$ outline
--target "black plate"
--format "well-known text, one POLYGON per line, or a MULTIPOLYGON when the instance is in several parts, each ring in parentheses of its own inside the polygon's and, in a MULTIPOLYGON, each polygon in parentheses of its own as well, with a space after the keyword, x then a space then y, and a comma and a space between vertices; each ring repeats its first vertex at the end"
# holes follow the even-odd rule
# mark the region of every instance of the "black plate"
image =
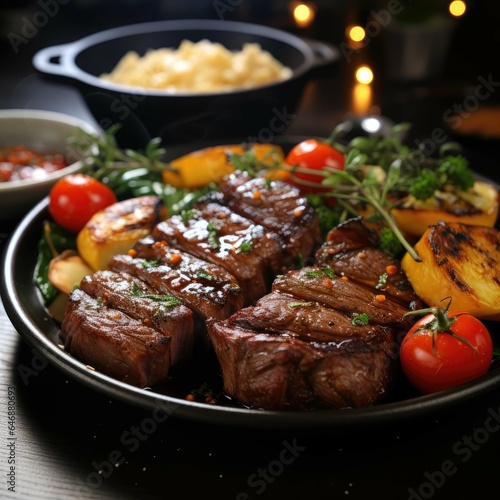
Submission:
MULTIPOLYGON (((100 392, 134 405, 153 410, 157 408, 170 412, 175 417, 208 423, 256 429, 289 429, 311 431, 329 430, 338 431, 372 429, 376 426, 389 426, 424 417, 434 418, 441 413, 450 412, 458 406, 500 387, 500 367, 493 368, 488 374, 462 386, 431 395, 418 396, 407 387, 400 388, 392 398, 384 403, 369 408, 342 410, 328 410, 312 412, 292 411, 267 411, 242 408, 228 404, 216 405, 186 401, 178 390, 168 388, 158 392, 148 389, 137 388, 90 369, 63 350, 58 339, 58 325, 47 312, 32 277, 36 259, 37 243, 41 235, 43 221, 48 218, 48 199, 44 199, 28 213, 13 233, 5 249, 0 290, 6 313, 24 340, 63 373, 100 392)), ((193 377, 202 383, 205 379, 205 373, 195 373, 193 377)), ((497 324, 490 324, 490 332, 498 328, 497 324)))

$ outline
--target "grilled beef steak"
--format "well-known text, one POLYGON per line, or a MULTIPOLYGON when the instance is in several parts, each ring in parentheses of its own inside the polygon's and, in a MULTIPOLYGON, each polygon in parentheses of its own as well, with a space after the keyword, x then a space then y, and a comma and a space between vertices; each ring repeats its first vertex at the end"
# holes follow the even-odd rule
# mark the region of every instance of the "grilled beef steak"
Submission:
POLYGON ((65 347, 72 355, 90 365, 97 370, 123 381, 140 387, 151 386, 163 381, 169 374, 171 338, 151 327, 119 310, 107 307, 102 300, 93 298, 78 288, 71 293, 65 316, 61 328, 60 335, 65 347))
POLYGON ((182 250, 208 262, 218 265, 230 272, 237 280, 243 291, 245 305, 252 304, 268 291, 274 277, 282 268, 282 248, 276 233, 268 232, 264 227, 236 214, 224 206, 210 202, 205 205, 198 205, 186 215, 175 215, 157 225, 152 234, 154 239, 165 242, 172 247, 182 250))
POLYGON ((124 255, 115 255, 108 264, 111 270, 125 272, 142 280, 158 293, 174 296, 195 313, 202 324, 209 317, 222 319, 226 318, 243 306, 243 298, 240 289, 235 279, 219 268, 195 258, 188 254, 176 251, 166 254, 165 259, 152 260, 124 255), (172 255, 178 256, 174 263, 168 263, 172 255))
POLYGON ((317 264, 331 267, 336 274, 349 276, 350 280, 378 291, 412 309, 417 309, 423 307, 423 303, 414 292, 407 278, 401 268, 400 263, 377 249, 378 237, 376 233, 365 226, 361 218, 350 219, 334 228, 327 234, 326 241, 317 251, 315 256, 317 264))
POLYGON ((293 295, 277 292, 273 292, 260 299, 254 307, 246 308, 233 315, 231 319, 235 325, 245 329, 265 331, 271 334, 284 334, 306 340, 318 342, 342 342, 347 339, 359 338, 360 339, 371 340, 377 337, 381 339, 387 336, 388 329, 377 325, 369 324, 362 324, 356 325, 352 320, 352 316, 324 305, 315 301, 300 301, 293 295))
POLYGON ((270 333, 263 329, 247 329, 240 326, 237 316, 221 322, 209 322, 209 330, 222 369, 225 391, 241 403, 253 408, 278 410, 289 409, 312 409, 359 407, 376 403, 385 395, 389 387, 392 374, 392 364, 388 352, 390 345, 390 333, 371 338, 372 343, 356 337, 339 341, 314 341, 289 334, 285 331, 280 334, 270 333))
MULTIPOLYGON (((207 325, 221 368, 225 391, 240 402, 251 407, 276 410, 283 409, 309 409, 361 407, 371 405, 381 400, 390 390, 394 376, 397 337, 410 326, 413 320, 402 318, 415 304, 415 295, 406 290, 404 296, 394 291, 394 297, 378 287, 380 280, 378 274, 367 271, 368 279, 355 267, 351 278, 349 266, 329 266, 330 260, 323 264, 290 271, 276 278, 271 293, 259 300, 254 307, 247 307, 224 321, 210 320, 207 325)), ((365 227, 356 221, 344 227, 352 238, 343 243, 345 248, 365 249, 367 259, 383 262, 386 267, 398 264, 370 244, 365 227)), ((321 247, 318 252, 320 256, 325 254, 325 248, 321 247)), ((329 260, 335 254, 327 254, 329 260)))
POLYGON ((394 377, 396 336, 410 326, 411 320, 403 320, 404 313, 420 304, 398 263, 378 250, 376 234, 366 228, 360 219, 351 220, 331 230, 326 242, 318 248, 320 230, 317 216, 295 187, 235 172, 221 182, 221 191, 204 196, 189 210, 159 222, 150 235, 138 241, 128 255, 114 255, 106 270, 83 279, 80 289, 72 292, 60 334, 69 352, 103 372, 140 387, 162 383, 168 375, 169 368, 189 356, 193 346, 193 331, 204 333, 220 364, 224 388, 227 394, 246 406, 269 409, 311 409, 371 406, 386 396, 394 377), (317 264, 291 271, 299 256, 307 260, 314 251, 317 264), (161 308, 166 296, 176 299, 174 308, 161 308))
POLYGON ((377 290, 357 284, 346 277, 336 276, 331 278, 328 268, 312 266, 289 272, 285 275, 278 276, 273 285, 273 291, 277 291, 291 294, 299 301, 309 301, 314 300, 334 309, 344 312, 352 316, 365 313, 369 315, 373 323, 384 326, 399 325, 402 317, 409 309, 398 302, 390 300, 377 290))
POLYGON ((97 299, 110 308, 117 309, 144 323, 157 329, 165 335, 171 337, 170 356, 170 365, 173 366, 192 357, 194 341, 194 331, 193 314, 191 310, 184 306, 176 299, 170 295, 159 294, 145 283, 125 273, 102 270, 84 278, 80 284, 80 288, 89 295, 97 299))
POLYGON ((300 256, 308 257, 320 243, 320 229, 318 216, 298 189, 282 181, 269 181, 262 177, 251 178, 247 173, 236 172, 223 179, 220 186, 224 201, 231 210, 263 226, 268 230, 278 234, 282 242, 285 268, 291 269, 300 256))

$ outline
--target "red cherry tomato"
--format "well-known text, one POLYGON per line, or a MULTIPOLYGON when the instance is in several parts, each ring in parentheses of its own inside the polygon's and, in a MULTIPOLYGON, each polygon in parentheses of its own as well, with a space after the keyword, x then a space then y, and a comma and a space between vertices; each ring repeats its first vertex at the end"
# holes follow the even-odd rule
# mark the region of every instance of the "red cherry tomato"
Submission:
POLYGON ((466 312, 450 312, 446 309, 440 309, 438 315, 430 314, 422 318, 409 330, 402 343, 400 352, 403 371, 410 382, 417 390, 424 394, 436 392, 462 384, 483 375, 488 371, 493 355, 492 339, 485 325, 478 319, 466 312), (443 315, 440 319, 444 319, 445 323, 435 320, 439 314, 443 315), (441 328, 447 321, 449 325, 449 333, 445 328, 441 328), (436 342, 433 348, 433 336, 436 342))
POLYGON ((104 184, 97 180, 89 176, 82 174, 69 175, 59 180, 52 188, 49 194, 49 212, 56 223, 62 227, 74 232, 79 232, 95 213, 118 201, 116 196, 112 190, 104 184))
POLYGON ((322 171, 326 167, 343 170, 345 165, 345 158, 342 152, 329 144, 315 139, 307 139, 294 146, 288 154, 285 160, 286 164, 304 169, 310 170, 310 172, 294 172, 289 181, 292 184, 300 188, 303 193, 314 193, 327 192, 329 188, 320 186, 324 177, 314 172, 322 171))

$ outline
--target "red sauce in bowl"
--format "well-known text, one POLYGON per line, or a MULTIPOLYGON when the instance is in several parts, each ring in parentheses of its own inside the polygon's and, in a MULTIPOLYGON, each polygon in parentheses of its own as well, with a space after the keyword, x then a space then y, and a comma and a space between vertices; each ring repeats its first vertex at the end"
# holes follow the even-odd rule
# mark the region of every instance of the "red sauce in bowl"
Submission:
POLYGON ((59 153, 51 154, 45 154, 29 149, 22 145, 18 145, 8 148, 0 148, 0 182, 30 179, 42 179, 52 172, 59 170, 68 166, 67 162, 63 155, 59 153))

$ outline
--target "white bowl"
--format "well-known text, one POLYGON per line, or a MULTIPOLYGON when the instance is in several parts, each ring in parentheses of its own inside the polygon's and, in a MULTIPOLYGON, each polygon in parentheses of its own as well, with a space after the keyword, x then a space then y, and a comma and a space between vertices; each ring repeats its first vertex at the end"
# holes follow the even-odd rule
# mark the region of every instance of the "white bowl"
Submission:
POLYGON ((19 144, 44 154, 55 153, 62 153, 70 164, 64 168, 49 174, 44 179, 31 179, 0 182, 0 220, 13 220, 22 218, 32 207, 48 194, 55 182, 66 175, 78 172, 83 170, 82 155, 69 146, 67 141, 68 137, 75 134, 80 128, 90 133, 101 134, 92 125, 78 118, 68 115, 50 111, 23 109, 6 109, 0 111, 0 147, 11 147, 19 144))

